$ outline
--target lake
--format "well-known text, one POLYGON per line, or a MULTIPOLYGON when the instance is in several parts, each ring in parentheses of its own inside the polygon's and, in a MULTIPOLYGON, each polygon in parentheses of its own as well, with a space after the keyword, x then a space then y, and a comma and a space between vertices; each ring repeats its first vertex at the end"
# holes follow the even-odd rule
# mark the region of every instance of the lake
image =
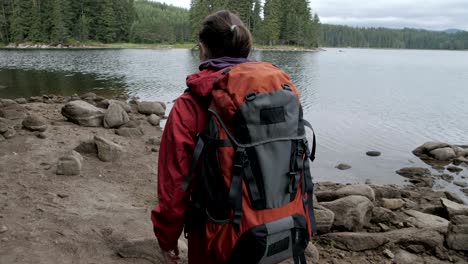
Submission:
MULTIPOLYGON (((404 166, 426 166, 410 152, 426 141, 442 141, 455 144, 468 144, 468 52, 458 51, 344 49, 328 49, 320 52, 297 52, 257 51, 252 54, 253 59, 271 62, 285 70, 301 91, 305 116, 314 126, 318 141, 317 159, 313 166, 313 175, 318 182, 326 180, 352 183, 363 182, 368 178, 374 183, 402 183, 403 179, 394 173, 404 166), (338 163, 346 163, 352 166, 351 170, 341 171, 334 168, 338 163), (381 157, 367 157, 365 151, 376 150, 383 152, 381 157)), ((121 50, 0 50, 0 97, 11 98, 47 94, 69 95, 91 91, 107 96, 125 92, 145 100, 156 100, 171 102, 184 91, 186 75, 197 70, 199 61, 196 52, 181 49, 153 50, 125 49, 121 50)), ((439 182, 440 187, 454 188, 444 182, 439 182)), ((466 168, 456 179, 468 174, 466 168)))

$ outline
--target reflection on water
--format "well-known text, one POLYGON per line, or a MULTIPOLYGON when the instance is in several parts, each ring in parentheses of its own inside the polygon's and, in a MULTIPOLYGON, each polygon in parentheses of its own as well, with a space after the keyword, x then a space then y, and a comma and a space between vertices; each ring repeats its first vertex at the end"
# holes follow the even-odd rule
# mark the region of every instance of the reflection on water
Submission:
MULTIPOLYGON (((468 144, 468 70, 468 52, 405 50, 384 50, 344 49, 343 53, 335 49, 328 49, 324 52, 285 52, 257 51, 252 54, 253 59, 273 63, 286 71, 300 90, 306 118, 314 125, 319 144, 317 160, 314 164, 314 177, 319 180, 329 180, 347 182, 364 182, 367 178, 376 183, 400 183, 402 179, 393 172, 405 166, 423 165, 410 151, 425 141, 434 140, 460 144, 468 144), (334 166, 342 162, 352 165, 352 169, 345 171, 337 171, 334 166), (378 150, 383 153, 381 157, 373 158, 364 155, 367 150, 378 150)), ((42 50, 0 51, 0 97, 12 97, 54 93, 62 94, 83 93, 90 90, 112 94, 124 91, 148 100, 161 100, 170 103, 185 90, 185 76, 198 70, 198 54, 189 50, 178 49, 164 50, 129 50, 42 50)), ((458 177, 468 174, 465 169, 458 177)))

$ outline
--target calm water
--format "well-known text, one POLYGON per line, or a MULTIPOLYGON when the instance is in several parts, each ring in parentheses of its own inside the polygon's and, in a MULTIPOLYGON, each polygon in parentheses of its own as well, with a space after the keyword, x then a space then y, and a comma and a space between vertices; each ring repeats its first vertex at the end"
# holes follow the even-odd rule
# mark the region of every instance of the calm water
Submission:
MULTIPOLYGON (((393 172, 404 166, 422 165, 420 161, 411 154, 411 150, 429 139, 459 144, 468 144, 468 52, 442 51, 345 49, 329 49, 323 52, 282 52, 258 51, 253 54, 253 59, 271 62, 283 68, 291 77, 301 91, 306 118, 314 125, 317 134, 319 145, 314 172, 315 179, 348 182, 363 182, 369 178, 375 183, 401 183, 402 179, 393 172), (342 162, 354 166, 348 171, 339 171, 333 167, 342 162), (367 150, 379 150, 384 154, 374 159, 365 155, 367 150)), ((22 97, 52 93, 67 95, 92 91, 106 95, 116 94, 125 91, 143 99, 170 102, 185 90, 185 75, 197 70, 199 61, 196 54, 188 50, 130 50, 22 50, 14 51, 0 50, 0 97, 22 97)), ((465 169, 458 177, 468 174, 465 169)))

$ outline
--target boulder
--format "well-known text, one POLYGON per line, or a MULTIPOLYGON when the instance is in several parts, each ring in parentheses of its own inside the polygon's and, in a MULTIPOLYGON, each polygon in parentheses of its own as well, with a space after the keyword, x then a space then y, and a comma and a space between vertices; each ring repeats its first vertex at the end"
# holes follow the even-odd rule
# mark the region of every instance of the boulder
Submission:
POLYGON ((135 119, 130 119, 130 121, 122 127, 135 128, 139 128, 141 124, 141 122, 139 120, 135 119))
POLYGON ((115 103, 111 103, 104 116, 104 118, 103 123, 105 128, 117 128, 129 122, 129 117, 127 113, 119 104, 115 103))
POLYGON ((16 136, 16 132, 15 129, 11 128, 8 128, 6 132, 3 133, 3 137, 7 139, 14 138, 12 137, 16 136))
POLYGON ((435 230, 428 229, 410 228, 405 228, 403 229, 398 229, 383 233, 379 233, 389 239, 391 243, 397 244, 403 247, 413 245, 421 245, 425 248, 431 252, 434 252, 437 256, 442 256, 444 251, 444 236, 440 233, 435 230))
POLYGON ((372 211, 372 215, 371 222, 376 223, 391 223, 395 221, 396 219, 396 214, 390 210, 382 207, 373 207, 372 211))
POLYGON ((355 184, 351 185, 345 186, 335 191, 317 191, 316 194, 318 201, 322 202, 326 202, 335 200, 344 197, 352 195, 359 195, 367 197, 369 200, 374 201, 375 199, 375 194, 373 189, 367 185, 363 184, 355 184))
POLYGON ((460 187, 464 187, 463 188, 468 186, 468 183, 464 181, 455 181, 452 183, 460 187))
POLYGON ((306 257, 310 262, 311 263, 319 263, 319 255, 320 255, 318 250, 314 244, 313 243, 309 243, 305 251, 305 255, 306 257))
POLYGON ((379 247, 389 242, 389 239, 379 233, 369 233, 363 232, 359 233, 349 232, 339 232, 335 233, 331 233, 320 236, 320 239, 327 241, 333 241, 334 246, 338 248, 343 250, 354 251, 361 251, 374 249, 379 247))
POLYGON ((29 98, 28 101, 28 102, 33 103, 41 103, 43 102, 43 98, 40 96, 33 96, 29 98))
POLYGON ((128 113, 130 113, 132 110, 129 104, 123 101, 115 100, 109 100, 108 102, 109 104, 113 104, 114 103, 119 105, 128 113))
POLYGON ((447 245, 450 249, 468 251, 468 216, 464 215, 458 215, 454 216, 448 228, 448 231, 446 239, 447 245))
POLYGON ((82 126, 93 127, 98 127, 102 126, 103 122, 104 112, 103 110, 92 105, 86 102, 79 100, 75 101, 72 101, 68 103, 62 108, 61 112, 64 117, 73 122, 77 124, 82 126))
POLYGON ((325 202, 320 204, 335 213, 335 218, 333 226, 338 229, 346 230, 351 231, 360 231, 363 227, 369 223, 371 216, 373 204, 369 199, 363 196, 352 195, 330 202, 325 202))
POLYGON ((438 160, 445 161, 451 160, 457 157, 457 156, 453 148, 451 147, 446 147, 442 148, 438 148, 433 150, 429 152, 434 158, 438 160))
POLYGON ((27 102, 28 101, 24 98, 19 98, 15 99, 15 102, 18 104, 26 104, 27 102))
POLYGON ((86 100, 93 100, 98 96, 95 93, 89 92, 87 93, 86 93, 80 96, 81 99, 86 100))
POLYGON ((394 259, 393 258, 394 263, 399 264, 425 264, 425 263, 422 257, 419 256, 411 253, 407 251, 400 249, 396 252, 394 259))
POLYGON ((459 167, 453 166, 448 166, 447 169, 449 172, 457 173, 463 171, 463 169, 459 167))
POLYGON ((444 233, 446 232, 449 222, 449 221, 441 217, 435 215, 424 213, 414 210, 408 210, 404 212, 410 217, 406 220, 415 226, 419 228, 423 228, 439 230, 444 233))
POLYGON ((96 155, 97 153, 97 147, 95 141, 92 139, 88 140, 85 140, 80 142, 80 143, 74 150, 84 155, 96 155))
POLYGON ((0 142, 2 142, 6 140, 6 139, 1 133, 0 135, 0 142))
POLYGON ((448 200, 452 201, 456 203, 462 204, 466 204, 465 203, 458 195, 458 194, 447 191, 444 192, 444 193, 448 200))
POLYGON ((338 164, 338 165, 334 167, 340 170, 346 170, 351 168, 351 166, 347 164, 341 163, 342 164, 338 164))
POLYGON ((333 224, 334 223, 335 215, 332 211, 321 206, 314 209, 316 221, 317 231, 320 234, 324 234, 329 232, 330 231, 333 224))
POLYGON ((15 103, 16 104, 12 105, 6 107, 0 108, 0 117, 2 117, 11 120, 17 120, 24 119, 26 116, 26 109, 22 106, 15 103))
POLYGON ((29 130, 33 131, 37 131, 44 132, 46 129, 47 131, 47 124, 46 120, 42 117, 34 114, 30 114, 24 119, 22 123, 23 127, 29 130))
POLYGON ((443 206, 446 210, 448 214, 450 219, 451 219, 457 215, 463 215, 468 216, 468 206, 466 205, 454 202, 447 199, 442 198, 440 199, 443 206))
POLYGON ((383 186, 375 185, 371 185, 371 187, 374 191, 376 200, 377 199, 386 198, 392 199, 390 198, 401 198, 401 190, 396 187, 391 186, 387 185, 383 186))
POLYGON ((160 125, 161 117, 158 116, 154 114, 152 114, 147 118, 149 119, 147 119, 150 124, 154 126, 158 126, 160 125))
POLYGON ((381 155, 381 152, 377 151, 368 151, 367 150, 366 155, 372 157, 376 157, 381 155))
POLYGON ((108 162, 110 161, 114 161, 118 160, 121 156, 123 152, 123 147, 111 141, 100 136, 96 136, 95 135, 94 140, 96 144, 98 153, 98 158, 102 161, 108 162))
POLYGON ((74 151, 71 151, 60 157, 57 165, 57 169, 56 174, 59 175, 64 175, 69 176, 80 175, 81 173, 82 163, 83 159, 82 157, 78 152, 74 151))
POLYGON ((405 202, 401 199, 388 199, 384 198, 380 201, 382 201, 382 206, 387 209, 394 210, 396 210, 402 208, 405 204, 405 202))
POLYGON ((162 117, 163 116, 165 115, 165 109, 163 105, 159 102, 150 102, 144 101, 138 103, 138 112, 142 114, 148 115, 155 114, 162 117))
POLYGON ((443 148, 446 147, 450 147, 450 145, 446 143, 440 142, 427 142, 425 143, 414 150, 413 149, 413 154, 417 156, 422 156, 420 155, 428 153, 431 151, 435 149, 443 148))
POLYGON ((9 128, 9 126, 8 122, 4 119, 0 118, 0 134, 5 133, 9 128))
POLYGON ((140 127, 138 128, 133 128, 124 127, 117 129, 115 132, 116 134, 124 137, 133 138, 139 138, 143 136, 143 131, 140 127))

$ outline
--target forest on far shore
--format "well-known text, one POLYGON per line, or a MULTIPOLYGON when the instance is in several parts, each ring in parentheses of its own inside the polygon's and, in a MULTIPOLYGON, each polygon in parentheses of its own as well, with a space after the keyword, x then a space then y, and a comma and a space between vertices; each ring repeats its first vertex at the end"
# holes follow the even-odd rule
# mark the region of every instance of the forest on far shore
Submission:
POLYGON ((203 18, 215 11, 224 9, 233 11, 239 15, 252 32, 256 45, 285 45, 311 48, 324 47, 400 48, 413 49, 445 49, 464 50, 468 49, 468 32, 464 31, 447 32, 416 29, 361 28, 320 23, 319 15, 313 12, 313 6, 306 0, 192 0, 190 10, 147 0, 0 0, 0 43, 41 43, 55 45, 78 45, 92 43, 122 43, 167 44, 194 43, 203 18))

